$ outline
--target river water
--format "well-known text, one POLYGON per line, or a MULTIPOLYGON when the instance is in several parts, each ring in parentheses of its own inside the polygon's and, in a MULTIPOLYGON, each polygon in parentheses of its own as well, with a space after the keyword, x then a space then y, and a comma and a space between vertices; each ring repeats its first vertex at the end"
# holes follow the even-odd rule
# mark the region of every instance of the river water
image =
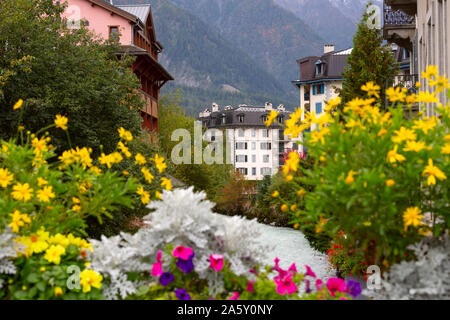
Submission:
POLYGON ((318 278, 325 280, 336 275, 330 266, 326 255, 319 252, 311 247, 308 241, 301 232, 293 229, 274 227, 261 224, 262 234, 258 239, 262 244, 274 248, 267 254, 266 265, 273 265, 274 260, 277 256, 280 260, 280 266, 284 269, 288 269, 291 264, 295 262, 299 272, 303 272, 306 271, 304 265, 310 266, 318 278))

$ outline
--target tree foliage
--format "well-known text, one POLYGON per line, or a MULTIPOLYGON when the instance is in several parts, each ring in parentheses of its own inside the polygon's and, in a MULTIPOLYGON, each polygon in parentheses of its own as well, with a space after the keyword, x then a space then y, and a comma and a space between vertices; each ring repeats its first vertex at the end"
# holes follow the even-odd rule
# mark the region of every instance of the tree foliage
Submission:
MULTIPOLYGON (((116 129, 122 126, 136 135, 140 132, 141 119, 137 111, 142 103, 138 91, 139 81, 128 66, 133 62, 131 58, 118 59, 115 54, 119 49, 119 44, 97 38, 84 27, 68 30, 61 15, 64 10, 64 5, 55 5, 53 0, 5 0, 0 3, 0 138, 9 139, 16 131, 18 124, 18 112, 10 108, 20 98, 25 101, 23 108, 23 124, 30 132, 35 132, 51 123, 57 114, 68 116, 70 123, 69 129, 73 145, 92 147, 97 154, 102 144, 106 153, 113 150, 119 138, 116 129)), ((65 134, 54 130, 51 134, 55 145, 62 151, 68 148, 65 134)))

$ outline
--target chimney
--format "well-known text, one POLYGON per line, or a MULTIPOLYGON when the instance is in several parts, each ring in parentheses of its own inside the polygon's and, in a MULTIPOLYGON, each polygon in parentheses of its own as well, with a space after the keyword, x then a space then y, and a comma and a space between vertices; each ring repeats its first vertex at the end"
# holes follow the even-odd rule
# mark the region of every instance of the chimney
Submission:
POLYGON ((285 111, 285 106, 282 104, 280 104, 277 109, 279 111, 285 111))
POLYGON ((271 111, 272 109, 272 103, 268 102, 266 102, 265 105, 265 110, 267 111, 271 111))
POLYGON ((326 44, 328 45, 324 45, 324 54, 325 54, 335 51, 335 46, 332 44, 326 44))
POLYGON ((218 112, 219 110, 219 105, 217 103, 213 103, 212 106, 212 112, 218 112))

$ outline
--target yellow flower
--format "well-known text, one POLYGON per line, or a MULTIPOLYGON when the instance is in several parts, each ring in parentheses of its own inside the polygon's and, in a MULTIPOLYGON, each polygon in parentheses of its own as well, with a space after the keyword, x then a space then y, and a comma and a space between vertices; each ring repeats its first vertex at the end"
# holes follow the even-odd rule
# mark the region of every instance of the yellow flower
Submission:
POLYGON ((429 131, 435 128, 438 123, 438 121, 436 117, 431 117, 433 118, 430 118, 422 120, 415 120, 414 123, 413 129, 420 130, 421 130, 426 134, 428 134, 428 130, 429 131))
POLYGON ((429 80, 432 80, 433 75, 435 77, 439 76, 438 75, 438 66, 434 65, 431 65, 427 66, 426 72, 422 72, 421 76, 423 77, 421 78, 425 78, 429 80))
POLYGON ((327 223, 328 221, 322 216, 320 216, 320 222, 317 224, 315 229, 316 233, 320 233, 324 231, 324 228, 323 228, 327 223))
POLYGON ((417 101, 417 96, 414 94, 412 94, 406 97, 406 102, 408 106, 412 106, 411 105, 416 103, 417 101))
POLYGON ((402 162, 406 160, 406 158, 402 155, 397 152, 398 148, 398 145, 395 145, 393 150, 389 151, 387 157, 387 161, 391 163, 400 162, 402 162))
POLYGON ((120 138, 126 141, 132 141, 133 139, 133 137, 130 131, 125 130, 123 127, 119 128, 118 130, 120 138))
POLYGON ((40 270, 41 272, 45 272, 46 270, 46 268, 45 267, 41 267, 40 270))
POLYGON ((38 190, 37 193, 37 198, 42 202, 50 202, 50 198, 51 199, 55 197, 55 193, 52 190, 52 186, 47 186, 42 189, 43 190, 38 190))
POLYGON ((361 87, 361 90, 366 91, 369 97, 375 96, 376 98, 380 98, 379 91, 380 91, 380 87, 379 85, 375 85, 373 81, 371 81, 364 85, 361 87))
POLYGON ((118 147, 127 158, 130 158, 132 155, 127 146, 125 146, 125 144, 121 141, 119 141, 118 146, 118 147))
POLYGON ((100 175, 102 172, 102 170, 96 166, 92 166, 90 169, 91 172, 96 175, 100 175))
POLYGON ((396 87, 396 88, 391 87, 386 90, 386 94, 388 98, 391 102, 404 102, 406 99, 406 94, 400 87, 396 87))
POLYGON ((394 131, 395 135, 396 134, 392 139, 393 142, 399 144, 403 142, 404 141, 412 140, 416 140, 418 138, 417 137, 413 130, 409 129, 406 128, 402 126, 399 130, 394 131))
POLYGON ((44 152, 48 151, 47 141, 46 139, 42 137, 41 139, 35 138, 32 141, 32 145, 34 148, 34 153, 37 155, 39 155, 43 153, 44 152))
POLYGON ((80 204, 80 199, 75 197, 72 197, 72 202, 76 204, 80 204))
POLYGON ((139 165, 145 165, 147 162, 145 158, 142 154, 138 153, 135 156, 135 163, 139 165))
POLYGON ((306 191, 303 189, 301 189, 297 191, 297 195, 300 197, 304 197, 302 196, 306 195, 306 191))
POLYGON ((129 172, 127 171, 122 171, 122 174, 126 176, 129 176, 129 172))
POLYGON ((428 147, 427 147, 425 143, 426 142, 407 141, 406 146, 404 149, 404 151, 410 151, 419 152, 424 149, 432 149, 428 147))
POLYGON ((384 128, 380 129, 380 130, 377 135, 379 137, 386 135, 388 132, 385 128, 384 128))
POLYGON ((63 247, 64 248, 66 248, 70 243, 69 239, 65 236, 59 233, 58 234, 51 236, 48 241, 49 243, 50 244, 59 245, 63 247))
POLYGON ((62 116, 58 114, 57 116, 56 114, 56 120, 55 118, 54 122, 57 128, 61 128, 62 130, 66 130, 68 129, 67 125, 68 121, 68 118, 64 116, 62 116))
POLYGON ((163 188, 164 186, 166 190, 170 191, 172 188, 172 183, 171 179, 169 179, 162 177, 164 178, 161 178, 162 181, 161 185, 163 188))
POLYGON ((283 204, 280 209, 281 209, 282 212, 287 212, 288 210, 288 206, 285 204, 283 204))
POLYGON ((325 137, 330 131, 330 129, 328 128, 323 128, 322 130, 318 131, 316 130, 312 133, 311 138, 311 143, 315 144, 315 143, 319 142, 322 144, 326 143, 325 142, 325 137))
POLYGON ((446 89, 450 88, 449 82, 445 75, 441 76, 437 75, 436 78, 436 80, 431 80, 429 83, 430 86, 437 86, 436 91, 438 94, 446 89))
POLYGON ((282 170, 285 176, 288 175, 289 172, 292 171, 296 172, 298 170, 298 166, 300 162, 300 157, 298 153, 293 151, 294 152, 290 152, 284 166, 283 166, 282 170))
POLYGON ((405 232, 409 226, 412 225, 412 226, 417 227, 420 225, 423 218, 423 215, 421 215, 421 210, 417 207, 411 207, 407 209, 406 209, 404 213, 403 212, 403 217, 405 232))
POLYGON ((92 287, 99 289, 101 288, 101 283, 103 279, 102 275, 94 271, 89 269, 84 269, 80 274, 80 284, 82 285, 82 289, 83 293, 86 293, 91 291, 92 287))
POLYGON ((38 186, 40 187, 48 184, 48 181, 40 177, 38 177, 38 186))
POLYGON ((154 177, 146 167, 143 167, 141 170, 141 171, 144 175, 145 180, 149 183, 151 183, 154 177))
POLYGON ((61 287, 56 287, 54 290, 54 295, 59 297, 60 296, 64 295, 63 294, 63 291, 61 287))
POLYGON ((373 224, 369 221, 367 221, 363 223, 364 226, 369 227, 373 224))
POLYGON ((10 185, 14 178, 14 174, 11 173, 8 169, 4 169, 0 168, 0 186, 4 188, 8 187, 8 185, 10 185))
POLYGON ((116 164, 120 163, 123 159, 122 155, 118 152, 112 152, 114 153, 110 154, 111 160, 112 163, 116 163, 116 164))
POLYGON ((448 144, 445 144, 442 148, 441 152, 444 154, 450 154, 450 143, 446 143, 448 144))
POLYGON ((297 209, 297 205, 293 204, 294 205, 291 205, 290 209, 291 211, 295 211, 297 209))
POLYGON ((395 181, 392 179, 390 179, 386 181, 386 186, 391 187, 395 185, 395 181))
POLYGON ((422 85, 421 82, 417 81, 419 82, 416 82, 415 86, 418 88, 421 88, 422 85))
POLYGON ((425 169, 422 174, 424 176, 428 176, 428 178, 427 182, 429 186, 431 185, 435 185, 436 183, 436 178, 442 181, 447 179, 446 175, 441 171, 438 167, 434 166, 432 158, 428 160, 428 165, 425 169))
POLYGON ((111 168, 113 160, 110 155, 105 155, 103 152, 99 158, 99 160, 100 164, 105 165, 109 168, 111 168))
POLYGON ((13 190, 11 194, 14 199, 19 201, 22 200, 26 202, 32 198, 33 189, 31 188, 30 187, 28 183, 23 184, 19 183, 17 183, 17 184, 13 186, 13 190))
POLYGON ((23 100, 21 99, 20 99, 14 104, 13 109, 14 110, 16 110, 21 108, 23 104, 23 100))
POLYGON ((25 225, 25 223, 31 223, 31 219, 30 218, 27 214, 23 214, 19 211, 17 210, 13 210, 15 211, 11 214, 10 215, 12 219, 12 221, 9 225, 12 229, 13 232, 17 233, 19 232, 19 228, 25 225))
POLYGON ((160 200, 162 200, 162 196, 160 192, 158 191, 156 191, 155 194, 156 198, 160 200))
POLYGON ((426 92, 422 92, 422 90, 416 97, 417 102, 430 103, 437 103, 439 102, 439 98, 435 96, 435 93, 426 92))
POLYGON ((48 262, 53 263, 57 265, 59 265, 61 261, 61 256, 66 253, 64 252, 66 251, 64 247, 60 245, 54 245, 50 246, 46 251, 44 257, 48 262))
POLYGON ((79 205, 75 205, 73 206, 72 206, 71 210, 74 212, 79 212, 77 213, 81 212, 81 206, 79 205))
POLYGON ((264 121, 265 124, 268 128, 271 125, 278 115, 280 113, 273 110, 271 110, 269 117, 268 115, 268 120, 264 121))
POLYGON ((290 174, 286 176, 285 181, 288 182, 292 181, 294 178, 292 174, 290 174))
POLYGON ((333 98, 328 101, 325 108, 325 112, 331 112, 333 110, 341 103, 342 99, 339 97, 335 97, 337 98, 333 98))
POLYGON ((164 163, 165 159, 157 154, 156 154, 152 161, 154 161, 156 166, 159 171, 159 173, 162 173, 167 167, 166 163, 165 162, 164 163))
POLYGON ((273 197, 275 198, 279 196, 279 191, 275 190, 272 194, 272 198, 273 197))
POLYGON ((351 184, 355 181, 354 176, 355 175, 358 173, 352 170, 350 170, 345 180, 346 184, 351 184))
POLYGON ((147 205, 150 201, 150 196, 149 192, 145 191, 143 187, 139 187, 137 191, 137 194, 141 196, 141 200, 143 204, 147 205))

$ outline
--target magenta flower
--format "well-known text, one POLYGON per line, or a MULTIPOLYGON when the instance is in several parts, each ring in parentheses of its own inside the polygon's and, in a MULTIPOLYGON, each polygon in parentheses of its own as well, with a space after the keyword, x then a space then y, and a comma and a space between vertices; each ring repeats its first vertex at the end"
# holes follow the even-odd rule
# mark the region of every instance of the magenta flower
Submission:
POLYGON ((189 259, 193 253, 194 253, 192 249, 188 247, 178 246, 173 250, 172 255, 177 258, 179 258, 183 260, 189 260, 189 259))
POLYGON ((322 289, 323 283, 321 279, 317 279, 315 285, 316 289, 319 291, 322 289))
POLYGON ((316 276, 314 272, 312 270, 308 265, 305 265, 307 272, 306 271, 305 276, 312 276, 310 277, 316 278, 316 276))
POLYGON ((151 275, 156 277, 161 276, 163 272, 162 265, 162 261, 161 256, 162 258, 162 253, 160 249, 157 254, 157 262, 153 264, 151 275))
POLYGON ((287 276, 288 272, 289 271, 283 270, 279 265, 279 261, 281 261, 277 258, 275 258, 274 263, 275 261, 275 266, 271 269, 276 271, 280 274, 278 276, 273 279, 281 281, 287 276))
POLYGON ((240 296, 238 292, 232 292, 232 296, 228 299, 231 300, 238 300, 240 296))
POLYGON ((309 280, 305 280, 306 288, 305 286, 305 291, 307 294, 311 293, 312 289, 311 291, 310 285, 310 281, 309 280))
POLYGON ((175 292, 175 294, 179 301, 180 300, 191 300, 191 298, 187 291, 184 289, 176 289, 175 292))
POLYGON ((210 268, 215 270, 217 272, 221 271, 223 268, 224 263, 222 255, 215 254, 211 254, 210 257, 210 268))
POLYGON ((249 293, 253 293, 254 291, 254 281, 249 281, 247 285, 246 289, 249 293))
POLYGON ((327 282, 327 287, 331 295, 334 297, 336 292, 345 292, 347 291, 347 287, 345 282, 343 279, 335 278, 329 278, 327 282))
POLYGON ((289 271, 293 273, 295 276, 298 272, 296 266, 296 265, 297 264, 293 263, 288 270, 289 271))
POLYGON ((176 262, 177 267, 185 273, 187 274, 191 272, 194 268, 193 260, 195 256, 195 255, 194 251, 190 257, 186 260, 181 259, 183 258, 178 258, 176 262))
POLYGON ((293 281, 292 280, 292 274, 288 274, 282 279, 274 279, 275 282, 277 286, 277 293, 281 295, 288 294, 290 295, 297 291, 297 287, 293 281))
POLYGON ((164 273, 160 276, 159 281, 162 286, 166 286, 173 282, 174 280, 174 275, 168 272, 164 273))

